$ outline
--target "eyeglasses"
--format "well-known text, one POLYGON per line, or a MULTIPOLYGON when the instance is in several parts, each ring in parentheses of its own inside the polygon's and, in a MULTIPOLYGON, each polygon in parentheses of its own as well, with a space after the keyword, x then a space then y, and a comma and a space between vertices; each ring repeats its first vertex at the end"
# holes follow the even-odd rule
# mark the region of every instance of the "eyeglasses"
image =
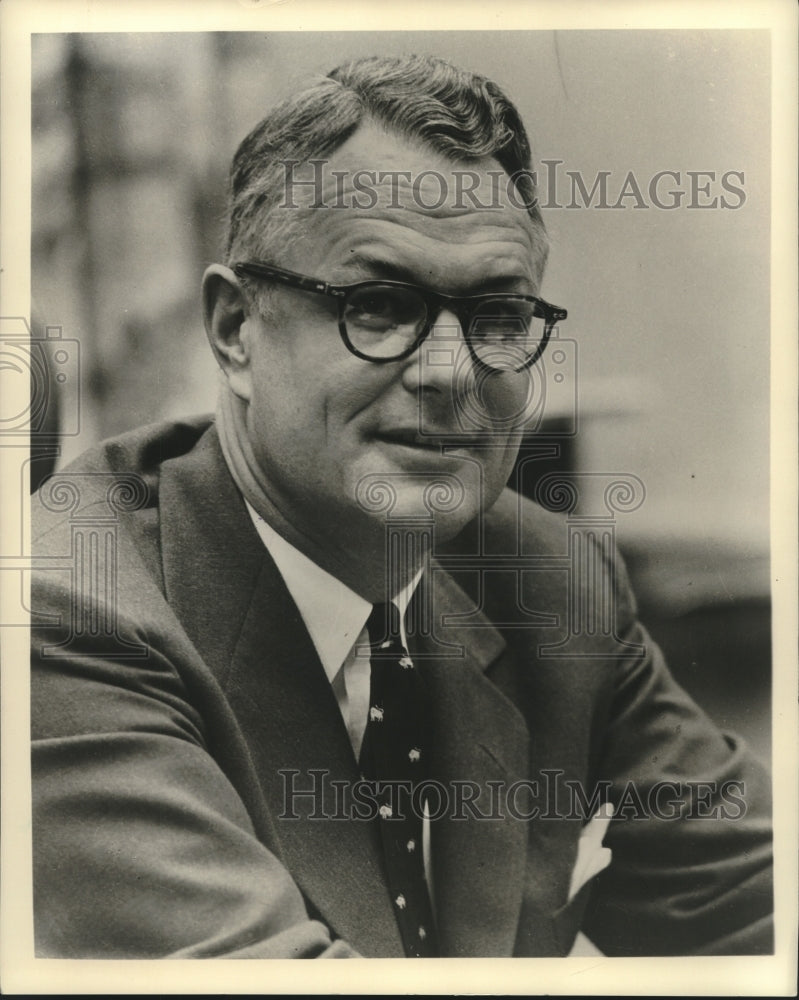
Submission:
POLYGON ((346 285, 337 285, 258 261, 234 263, 233 270, 240 277, 246 276, 278 282, 299 289, 337 299, 339 332, 348 350, 360 359, 380 363, 401 360, 411 355, 429 334, 442 310, 448 309, 459 319, 468 348, 476 364, 490 370, 519 372, 533 365, 543 353, 555 323, 567 317, 567 310, 530 295, 510 293, 494 293, 462 297, 454 297, 399 281, 368 280, 346 285))

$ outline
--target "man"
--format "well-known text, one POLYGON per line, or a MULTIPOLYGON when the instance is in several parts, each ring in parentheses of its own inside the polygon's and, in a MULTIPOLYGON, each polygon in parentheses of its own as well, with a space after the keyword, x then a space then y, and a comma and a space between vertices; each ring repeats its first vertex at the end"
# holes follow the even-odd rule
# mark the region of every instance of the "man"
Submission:
POLYGON ((102 445, 46 484, 35 501, 37 552, 64 562, 42 571, 34 589, 33 720, 35 934, 40 957, 286 957, 567 955, 575 946, 624 955, 757 953, 771 950, 767 777, 738 741, 721 734, 677 686, 639 624, 620 563, 585 532, 569 540, 566 522, 505 488, 530 410, 530 375, 563 311, 539 298, 547 242, 533 187, 529 145, 517 112, 494 84, 433 59, 361 59, 277 107, 243 142, 233 162, 226 264, 209 266, 202 285, 206 328, 224 376, 217 418, 146 428, 102 445), (610 628, 577 628, 580 607, 601 607, 610 628), (583 562, 564 565, 570 544, 581 547, 583 562))

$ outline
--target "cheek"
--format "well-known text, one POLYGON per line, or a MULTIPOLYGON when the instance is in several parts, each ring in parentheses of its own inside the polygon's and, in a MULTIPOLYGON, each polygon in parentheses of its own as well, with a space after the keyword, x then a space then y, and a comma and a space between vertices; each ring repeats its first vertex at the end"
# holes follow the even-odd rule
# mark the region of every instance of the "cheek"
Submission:
POLYGON ((252 390, 251 407, 253 420, 261 434, 270 437, 282 436, 302 427, 319 404, 313 395, 316 383, 312 369, 315 359, 313 354, 303 350, 303 331, 285 323, 283 327, 271 326, 260 331, 252 352, 252 390))
POLYGON ((252 427, 263 452, 271 452, 273 458, 289 459, 295 471, 301 467, 308 481, 335 475, 334 467, 340 466, 342 475, 360 455, 359 416, 373 399, 373 393, 353 378, 346 362, 319 355, 318 364, 302 366, 285 363, 285 359, 266 360, 255 370, 251 411, 252 427))
POLYGON ((486 426, 499 433, 517 434, 521 432, 535 405, 536 395, 536 388, 529 371, 518 373, 490 374, 476 381, 473 393, 467 403, 475 409, 475 419, 481 416, 486 426))
POLYGON ((322 446, 316 439, 316 433, 324 430, 318 411, 319 402, 297 376, 293 367, 282 364, 277 358, 272 364, 267 358, 264 363, 254 364, 251 402, 248 411, 248 421, 250 438, 260 464, 272 476, 295 478, 303 474, 302 465, 316 460, 322 446))

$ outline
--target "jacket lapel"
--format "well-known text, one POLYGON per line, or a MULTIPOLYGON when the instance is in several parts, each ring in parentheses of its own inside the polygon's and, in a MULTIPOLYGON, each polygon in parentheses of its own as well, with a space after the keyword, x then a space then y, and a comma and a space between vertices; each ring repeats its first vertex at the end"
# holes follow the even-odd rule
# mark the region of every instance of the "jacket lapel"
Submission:
POLYGON ((514 630, 512 649, 479 606, 481 600, 465 594, 449 574, 433 566, 433 605, 427 613, 435 628, 418 643, 418 653, 431 685, 436 741, 433 765, 453 801, 452 789, 460 787, 475 798, 473 804, 433 825, 433 853, 436 902, 445 954, 469 956, 556 956, 569 952, 587 896, 581 892, 572 904, 566 901, 581 827, 578 822, 557 822, 558 799, 549 782, 563 775, 579 779, 580 767, 574 765, 572 741, 566 744, 552 715, 552 698, 564 696, 541 681, 542 673, 536 651, 543 634, 538 630, 514 630), (440 656, 445 644, 452 655, 440 656))
POLYGON ((319 916, 361 953, 387 956, 404 954, 385 884, 376 822, 351 818, 351 790, 361 777, 333 692, 298 611, 270 557, 266 556, 233 657, 227 695, 251 748, 262 787, 275 819, 285 864, 319 916))
POLYGON ((161 530, 166 596, 192 640, 222 686, 247 743, 260 787, 278 835, 277 853, 306 897, 310 912, 365 955, 400 956, 404 953, 384 881, 377 831, 372 821, 321 817, 340 815, 350 806, 340 798, 360 777, 335 698, 302 619, 275 566, 260 540, 225 464, 213 429, 190 454, 163 466, 160 493, 161 530))
MULTIPOLYGON (((449 576, 433 564, 431 589, 433 631, 428 635, 409 639, 413 656, 427 680, 433 715, 432 772, 448 805, 444 815, 432 823, 433 880, 442 954, 449 956, 499 956, 512 954, 522 899, 528 824, 499 816, 504 810, 501 791, 527 776, 529 735, 522 715, 484 672, 493 664, 497 665, 508 655, 503 638, 481 612, 474 613, 474 603, 449 576), (457 623, 455 619, 469 617, 469 628, 457 623)), ((431 813, 437 815, 436 802, 432 800, 431 813)))

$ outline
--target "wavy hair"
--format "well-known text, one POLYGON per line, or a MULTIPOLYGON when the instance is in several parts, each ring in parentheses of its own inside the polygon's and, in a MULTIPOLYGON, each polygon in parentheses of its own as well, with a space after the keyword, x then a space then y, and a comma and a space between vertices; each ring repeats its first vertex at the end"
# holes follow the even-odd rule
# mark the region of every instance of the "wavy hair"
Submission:
POLYGON ((369 57, 347 62, 275 107, 244 139, 232 160, 225 258, 228 263, 251 254, 270 257, 270 247, 279 241, 285 244, 303 212, 275 212, 285 192, 285 161, 303 162, 332 155, 367 118, 408 139, 419 142, 454 161, 467 162, 490 157, 496 160, 513 180, 533 224, 537 260, 533 262, 539 280, 548 254, 546 232, 536 198, 529 140, 517 109, 494 82, 435 57, 413 55, 397 57, 369 57))

